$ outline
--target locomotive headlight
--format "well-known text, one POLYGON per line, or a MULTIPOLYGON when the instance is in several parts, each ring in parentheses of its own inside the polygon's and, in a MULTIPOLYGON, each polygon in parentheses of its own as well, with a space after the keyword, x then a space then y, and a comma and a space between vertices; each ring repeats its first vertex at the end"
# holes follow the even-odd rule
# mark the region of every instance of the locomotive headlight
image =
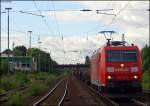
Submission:
POLYGON ((114 67, 107 67, 107 72, 114 72, 114 67))
POLYGON ((131 67, 131 72, 137 72, 138 71, 138 67, 131 67))
POLYGON ((109 79, 112 79, 112 77, 110 76, 106 77, 109 79))
POLYGON ((134 75, 134 79, 137 79, 139 77, 136 75, 134 75))

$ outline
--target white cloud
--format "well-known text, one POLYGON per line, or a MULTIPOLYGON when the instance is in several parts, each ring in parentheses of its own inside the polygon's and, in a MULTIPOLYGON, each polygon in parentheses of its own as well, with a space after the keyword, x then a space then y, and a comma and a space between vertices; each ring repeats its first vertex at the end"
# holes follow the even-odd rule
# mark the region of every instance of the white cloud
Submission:
MULTIPOLYGON (((56 12, 55 11, 57 19, 60 21, 70 22, 70 21, 74 22, 79 21, 83 22, 84 21, 95 21, 103 23, 106 27, 103 28, 106 29, 110 27, 109 29, 115 27, 127 34, 126 36, 132 36, 136 38, 138 43, 142 48, 143 44, 143 43, 148 44, 148 40, 147 39, 149 35, 149 12, 147 11, 143 11, 149 9, 149 1, 76 1, 86 9, 90 9, 94 10, 99 9, 115 9, 112 11, 110 11, 106 13, 111 13, 118 14, 120 10, 121 10, 121 11, 119 15, 116 16, 112 24, 110 24, 114 16, 96 14, 96 12, 56 12), (141 37, 142 35, 143 41, 138 39, 142 38, 141 37), (147 42, 142 42, 145 41, 147 42), (120 9, 124 9, 122 10, 120 9), (108 25, 108 27, 107 26, 108 25)), ((53 17, 53 13, 52 13, 48 15, 53 17)), ((136 42, 133 40, 131 40, 131 42, 136 42)), ((130 39, 129 40, 130 42, 130 39)))
POLYGON ((74 36, 64 37, 62 41, 61 37, 47 37, 40 39, 43 41, 42 45, 42 49, 45 50, 44 48, 47 48, 47 52, 51 52, 52 59, 53 57, 58 63, 63 64, 64 62, 68 64, 71 63, 77 63, 77 61, 80 62, 84 63, 85 59, 86 54, 87 55, 91 56, 91 53, 98 47, 99 47, 100 44, 102 44, 99 40, 97 36, 95 34, 93 37, 89 36, 87 41, 87 38, 83 37, 74 36))
MULTIPOLYGON (((116 27, 123 32, 120 33, 125 33, 126 41, 130 43, 134 43, 142 48, 145 44, 148 44, 149 40, 149 12, 147 11, 142 11, 140 10, 145 10, 149 8, 149 1, 132 1, 128 2, 128 1, 99 1, 92 2, 94 1, 76 1, 86 9, 115 9, 112 11, 106 13, 112 13, 116 14, 128 3, 129 3, 125 9, 121 11, 119 15, 115 18, 115 21, 108 27, 112 28, 116 27)), ((65 36, 62 42, 61 37, 41 37, 42 45, 41 43, 41 47, 44 51, 45 49, 43 48, 47 48, 47 52, 51 52, 52 58, 54 58, 58 63, 63 64, 64 62, 69 64, 70 63, 84 62, 85 56, 87 55, 91 56, 92 52, 103 45, 105 42, 104 36, 90 35, 90 34, 86 36, 88 36, 88 40, 87 41, 87 37, 75 36, 65 36), (64 51, 66 52, 64 56, 64 51), (79 51, 77 52, 74 51, 79 51)), ((66 11, 64 12, 56 11, 56 16, 58 21, 63 22, 61 21, 68 22, 81 22, 85 21, 90 22, 88 21, 94 22, 92 21, 101 22, 107 26, 111 21, 114 16, 106 15, 96 14, 96 12, 78 12, 66 11)), ((16 45, 18 44, 19 45, 23 44, 27 46, 28 46, 28 41, 26 37, 27 36, 14 36, 14 38, 11 38, 11 41, 15 41, 16 45), (25 40, 21 38, 26 38, 26 40, 25 40)), ((4 48, 7 48, 7 40, 6 38, 2 38, 2 44, 4 48)), ((43 12, 44 15, 46 15, 50 17, 54 17, 54 13, 43 12)), ((120 39, 121 37, 116 35, 116 39, 120 39)), ((38 47, 37 43, 32 44, 37 47, 38 47)), ((115 40, 115 35, 114 38, 115 40)))
MULTIPOLYGON (((11 36, 9 38, 9 48, 12 49, 12 45, 14 41, 15 45, 13 46, 21 45, 25 45, 27 48, 28 44, 27 37, 25 35, 16 33, 11 33, 11 36)), ((2 51, 7 48, 8 48, 8 38, 6 33, 2 33, 1 39, 1 43, 2 47, 1 45, 2 48, 1 49, 2 51)))

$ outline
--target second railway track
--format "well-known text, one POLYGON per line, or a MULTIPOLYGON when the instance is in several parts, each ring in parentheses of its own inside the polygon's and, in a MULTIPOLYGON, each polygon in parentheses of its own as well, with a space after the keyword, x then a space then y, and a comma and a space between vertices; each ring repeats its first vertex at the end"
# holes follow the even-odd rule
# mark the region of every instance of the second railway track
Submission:
POLYGON ((67 91, 68 85, 66 80, 62 80, 60 81, 54 86, 55 87, 50 90, 49 91, 45 96, 38 100, 33 104, 33 106, 44 105, 58 105, 59 106, 63 104, 67 91))
POLYGON ((19 92, 23 92, 27 87, 28 86, 24 87, 18 87, 20 88, 10 90, 4 93, 0 94, 0 104, 3 105, 3 103, 7 102, 10 94, 11 95, 14 93, 19 92))

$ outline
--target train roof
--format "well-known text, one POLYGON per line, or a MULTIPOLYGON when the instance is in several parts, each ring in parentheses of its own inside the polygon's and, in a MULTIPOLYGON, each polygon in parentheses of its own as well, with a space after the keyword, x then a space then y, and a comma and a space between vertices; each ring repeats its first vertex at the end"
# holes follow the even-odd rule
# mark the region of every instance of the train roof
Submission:
MULTIPOLYGON (((107 50, 105 49, 116 49, 114 48, 118 49, 116 48, 120 49, 122 48, 125 49, 130 49, 128 50, 132 49, 130 50, 135 49, 139 49, 138 46, 133 44, 129 45, 130 44, 126 45, 121 45, 123 44, 119 45, 115 44, 115 45, 111 43, 110 45, 104 44, 106 45, 104 45, 100 48, 99 48, 93 52, 92 56, 93 56, 98 53, 100 53, 103 49, 107 50)), ((116 42, 115 41, 115 43, 116 43, 116 42)))

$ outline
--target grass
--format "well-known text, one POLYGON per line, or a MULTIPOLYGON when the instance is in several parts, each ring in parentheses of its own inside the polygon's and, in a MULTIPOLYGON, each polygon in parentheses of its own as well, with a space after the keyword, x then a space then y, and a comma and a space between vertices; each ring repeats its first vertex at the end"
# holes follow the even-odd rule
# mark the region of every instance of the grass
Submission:
POLYGON ((42 94, 40 93, 44 93, 42 92, 48 89, 48 86, 44 83, 37 81, 31 85, 29 89, 30 96, 36 96, 42 94))
POLYGON ((47 81, 47 83, 56 78, 57 76, 55 74, 51 74, 46 72, 34 73, 28 73, 18 72, 12 75, 4 75, 1 77, 0 88, 0 93, 13 89, 14 89, 24 86, 28 85, 35 82, 37 80, 43 81, 47 81))
POLYGON ((27 91, 27 92, 23 94, 19 92, 18 91, 10 95, 9 96, 8 105, 22 105, 24 101, 32 96, 36 96, 41 94, 45 91, 48 90, 49 85, 53 82, 52 81, 56 80, 67 75, 67 73, 60 74, 60 73, 58 70, 55 75, 54 71, 53 73, 47 72, 30 73, 17 72, 17 73, 9 75, 2 76, 1 79, 0 93, 3 93, 9 90, 18 88, 24 86, 28 86, 27 91))
POLYGON ((0 93, 5 93, 6 91, 4 89, 0 89, 0 93))
POLYGON ((150 74, 149 76, 150 72, 149 71, 145 71, 143 74, 142 81, 142 85, 144 89, 150 89, 150 74))
POLYGON ((46 85, 48 85, 53 81, 59 78, 58 76, 52 74, 50 75, 48 76, 50 77, 46 77, 48 78, 44 81, 46 85))
POLYGON ((19 93, 17 91, 17 93, 10 95, 9 98, 8 105, 16 106, 20 106, 22 104, 23 100, 23 96, 19 93))
POLYGON ((15 89, 22 86, 26 86, 29 82, 30 84, 30 79, 28 77, 25 73, 17 73, 13 75, 10 75, 2 76, 1 79, 0 89, 2 89, 2 91, 7 91, 13 89, 15 89))

